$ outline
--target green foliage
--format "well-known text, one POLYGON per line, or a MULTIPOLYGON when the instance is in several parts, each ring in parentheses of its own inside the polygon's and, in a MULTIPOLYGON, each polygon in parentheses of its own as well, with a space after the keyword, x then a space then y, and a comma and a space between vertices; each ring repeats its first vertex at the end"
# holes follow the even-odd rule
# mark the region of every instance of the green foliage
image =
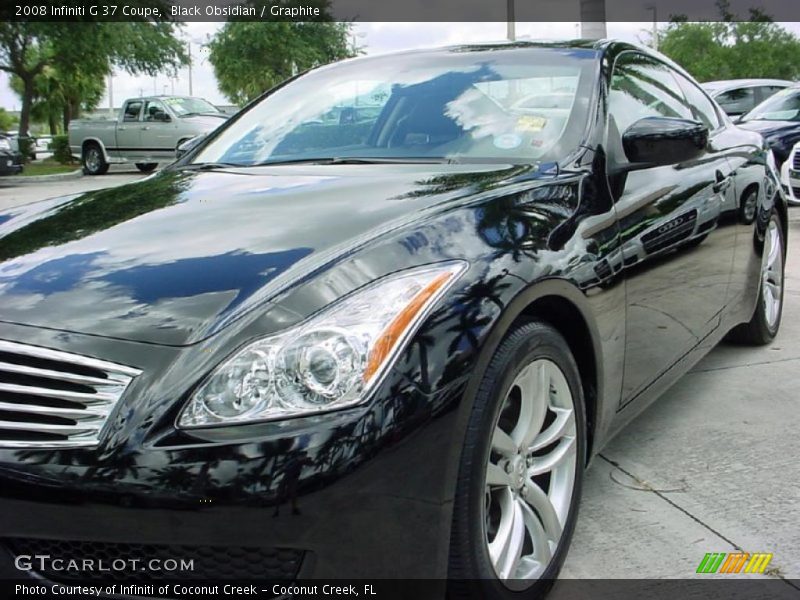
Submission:
MULTIPOLYGON (((73 67, 66 66, 57 61, 54 65, 45 67, 41 73, 34 78, 31 111, 31 119, 36 122, 50 125, 52 134, 56 133, 58 122, 79 116, 80 111, 90 111, 97 107, 105 92, 105 79, 101 74, 95 75, 84 72, 80 65, 73 67)), ((24 93, 23 81, 16 76, 11 77, 10 88, 20 96, 24 93)), ((66 131, 67 123, 63 122, 63 130, 66 131)))
MULTIPOLYGON (((125 22, 70 22, 0 21, 0 69, 17 78, 16 88, 22 99, 22 108, 19 128, 22 134, 27 132, 35 98, 39 97, 43 102, 38 109, 41 116, 50 120, 59 105, 69 113, 77 113, 81 107, 97 103, 104 87, 104 78, 115 66, 131 73, 152 75, 164 69, 174 69, 186 62, 187 58, 184 46, 176 36, 178 25, 170 22, 154 22, 133 19, 125 22)), ((161 0, 139 0, 128 5, 162 6, 161 14, 168 14, 166 2, 161 0)))
MULTIPOLYGON (((217 33, 208 45, 210 52, 209 56, 221 91, 235 104, 243 104, 295 74, 316 66, 354 56, 359 52, 350 42, 350 24, 329 21, 326 0, 318 0, 310 4, 320 7, 325 20, 306 22, 279 21, 266 23, 260 22, 228 21, 217 33)), ((258 12, 263 4, 271 5, 275 4, 288 5, 278 0, 254 3, 258 12)))
POLYGON ((14 129, 17 122, 17 118, 7 112, 4 108, 0 108, 0 131, 8 131, 14 129))
POLYGON ((722 18, 721 22, 705 23, 691 23, 680 17, 676 18, 659 33, 659 50, 674 60, 700 81, 746 78, 775 78, 795 80, 800 76, 800 38, 772 21, 769 16, 755 9, 750 10, 750 21, 735 21, 736 16, 730 13, 728 2, 717 2, 722 18))
POLYGON ((57 135, 59 136, 54 136, 48 148, 53 152, 53 159, 62 164, 70 164, 74 161, 69 146, 68 135, 57 135))
POLYGON ((22 155, 24 160, 27 162, 30 160, 31 156, 35 143, 33 138, 21 136, 17 138, 18 143, 19 151, 22 155))

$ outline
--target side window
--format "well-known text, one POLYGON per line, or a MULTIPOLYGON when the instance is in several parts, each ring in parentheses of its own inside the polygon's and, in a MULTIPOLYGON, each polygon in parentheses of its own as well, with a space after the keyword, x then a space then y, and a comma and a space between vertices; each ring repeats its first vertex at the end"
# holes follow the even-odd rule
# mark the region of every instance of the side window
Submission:
POLYGON ((125 107, 123 121, 138 121, 140 112, 143 104, 141 101, 130 101, 125 107))
POLYGON ((781 90, 786 89, 782 86, 763 86, 759 88, 759 96, 757 100, 759 102, 765 100, 781 90))
POLYGON ((755 88, 749 87, 747 88, 740 88, 721 93, 716 98, 717 102, 726 113, 736 115, 746 113, 756 105, 755 88))
POLYGON ((620 134, 637 121, 646 117, 666 117, 690 119, 694 117, 681 91, 676 85, 670 69, 665 65, 643 55, 634 53, 625 53, 615 62, 609 95, 609 112, 620 134))
POLYGON ((144 116, 143 120, 148 122, 161 121, 165 120, 163 116, 167 114, 163 102, 151 100, 146 102, 144 116))
POLYGON ((695 119, 703 123, 712 131, 720 127, 721 123, 718 113, 713 103, 705 93, 694 83, 679 73, 675 72, 674 75, 685 95, 695 115, 695 119))

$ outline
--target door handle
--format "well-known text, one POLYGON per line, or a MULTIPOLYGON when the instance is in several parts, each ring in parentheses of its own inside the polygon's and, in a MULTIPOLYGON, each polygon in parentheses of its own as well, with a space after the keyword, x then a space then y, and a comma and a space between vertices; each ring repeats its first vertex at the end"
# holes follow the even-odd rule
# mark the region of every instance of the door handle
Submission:
POLYGON ((721 193, 727 190, 730 186, 732 182, 732 177, 729 175, 723 175, 722 171, 717 170, 715 174, 715 183, 712 187, 712 192, 716 194, 721 193))

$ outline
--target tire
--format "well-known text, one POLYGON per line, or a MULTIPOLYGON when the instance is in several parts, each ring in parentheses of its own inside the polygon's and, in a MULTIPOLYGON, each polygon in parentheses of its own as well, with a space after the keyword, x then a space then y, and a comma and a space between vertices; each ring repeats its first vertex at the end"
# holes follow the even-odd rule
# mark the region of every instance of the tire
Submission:
POLYGON ((156 169, 159 163, 135 163, 136 168, 143 173, 149 173, 156 169))
POLYGON ((83 168, 83 172, 88 175, 101 175, 106 173, 109 169, 109 165, 106 161, 101 148, 98 144, 90 143, 84 147, 82 156, 83 168))
POLYGON ((547 594, 564 562, 577 518, 586 454, 586 426, 583 394, 578 368, 565 340, 552 326, 539 322, 529 322, 511 331, 497 349, 479 386, 466 431, 459 468, 450 544, 448 593, 450 597, 505 599, 540 599, 547 594), (534 445, 545 444, 528 458, 509 447, 525 443, 526 430, 534 445), (521 537, 520 553, 505 553, 499 540, 508 539, 510 544, 521 537), (561 454, 564 458, 543 474, 535 474, 533 470, 546 468, 545 457, 553 458, 561 454), (550 383, 545 401, 543 388, 536 388, 545 376, 550 383), (544 535, 550 542, 536 544, 533 538, 544 535), (520 423, 541 423, 540 427, 521 427, 520 423), (521 559, 515 567, 513 558, 520 555, 529 562, 521 559), (547 440, 547 435, 560 430, 561 434, 547 440), (522 412, 524 397, 532 400, 522 412), (538 556, 540 564, 536 569, 531 561, 538 556), (502 531, 517 532, 507 537, 502 537, 502 531), (557 420, 554 405, 560 411, 557 420), (504 581, 499 575, 509 575, 504 581), (523 575, 535 576, 527 580, 523 575))
POLYGON ((741 200, 739 212, 739 218, 741 223, 748 225, 753 223, 757 214, 758 204, 758 186, 752 186, 746 190, 741 200))
POLYGON ((738 343, 753 345, 765 345, 770 343, 778 333, 782 315, 784 288, 784 234, 781 222, 777 215, 773 213, 767 227, 762 258, 761 277, 758 298, 754 313, 750 321, 734 328, 728 336, 729 340, 738 343))

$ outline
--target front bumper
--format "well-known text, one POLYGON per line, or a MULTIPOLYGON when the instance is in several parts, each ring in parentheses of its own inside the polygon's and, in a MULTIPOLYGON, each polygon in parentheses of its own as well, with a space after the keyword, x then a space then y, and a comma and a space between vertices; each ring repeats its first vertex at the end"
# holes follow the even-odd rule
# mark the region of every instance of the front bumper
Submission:
POLYGON ((794 169, 795 161, 795 157, 798 150, 796 146, 791 152, 787 160, 781 165, 780 174, 781 185, 790 205, 800 205, 800 170, 794 169))
MULTIPOLYGON (((0 323, 0 338, 98 356, 142 369, 144 375, 163 382, 154 394, 152 381, 136 381, 115 410, 116 420, 99 447, 90 449, 0 449, 0 573, 3 577, 42 576, 56 580, 76 580, 59 573, 20 571, 13 562, 27 548, 61 549, 67 560, 75 553, 100 553, 110 559, 135 557, 143 553, 182 559, 210 552, 222 557, 206 563, 205 572, 174 573, 175 578, 244 578, 224 557, 253 554, 254 578, 445 578, 449 537, 453 435, 457 410, 434 411, 443 399, 427 397, 412 386, 401 386, 390 377, 371 403, 358 409, 291 422, 264 424, 235 432, 219 430, 204 440, 171 435, 154 440, 149 433, 155 425, 146 407, 170 395, 169 375, 182 350, 0 323)), ((106 575, 86 571, 76 578, 89 581, 106 575)), ((136 577, 159 578, 160 574, 147 572, 136 577)))
POLYGON ((22 172, 24 161, 22 155, 18 152, 1 151, 0 154, 0 175, 13 175, 22 172))

